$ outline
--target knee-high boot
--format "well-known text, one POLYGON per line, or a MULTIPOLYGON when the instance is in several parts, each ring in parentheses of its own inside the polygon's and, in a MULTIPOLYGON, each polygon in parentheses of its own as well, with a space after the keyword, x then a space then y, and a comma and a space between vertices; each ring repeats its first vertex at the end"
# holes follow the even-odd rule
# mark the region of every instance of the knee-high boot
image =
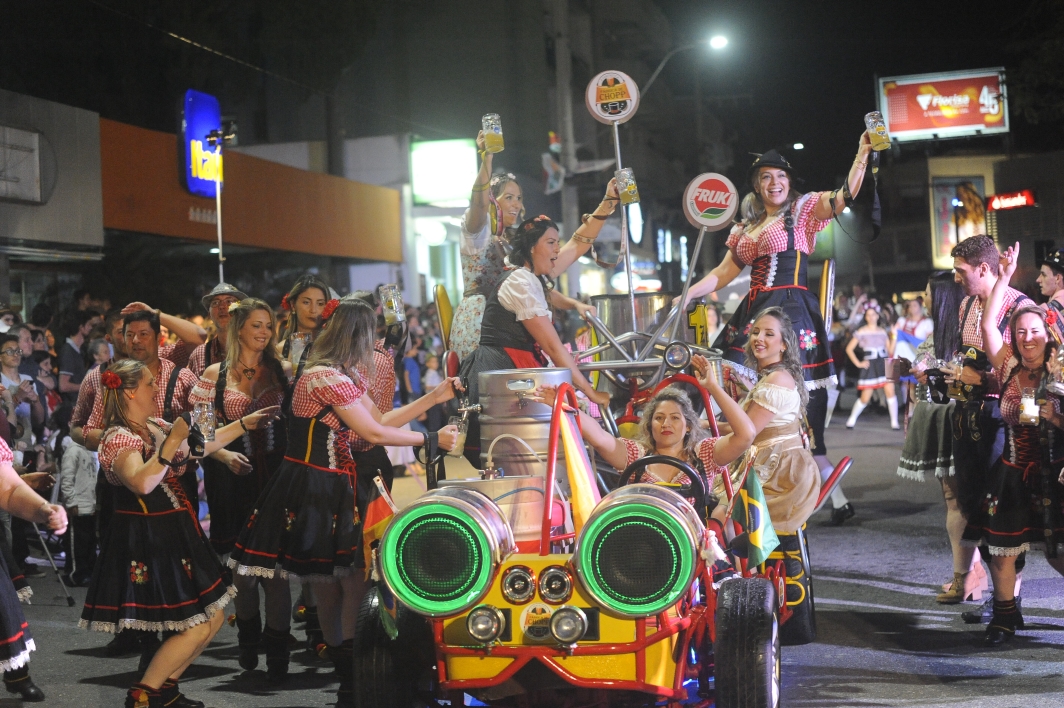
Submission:
POLYGON ((267 624, 262 633, 262 642, 265 649, 268 681, 279 683, 287 677, 289 666, 290 653, 289 642, 289 629, 275 630, 267 624))
POLYGON ((339 680, 339 686, 337 692, 337 708, 353 708, 353 639, 344 640, 339 646, 328 646, 329 656, 333 663, 339 680))
POLYGON ((243 621, 237 615, 236 622, 238 631, 239 665, 244 669, 249 671, 255 669, 258 664, 258 654, 262 638, 262 625, 260 616, 257 612, 253 617, 243 621))

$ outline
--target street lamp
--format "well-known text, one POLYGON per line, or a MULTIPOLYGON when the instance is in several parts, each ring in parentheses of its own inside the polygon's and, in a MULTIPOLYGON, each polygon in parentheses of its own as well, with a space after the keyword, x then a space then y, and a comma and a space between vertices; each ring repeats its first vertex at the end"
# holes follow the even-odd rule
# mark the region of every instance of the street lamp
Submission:
MULTIPOLYGON (((647 82, 641 89, 640 94, 644 97, 647 92, 667 63, 675 54, 702 46, 704 42, 695 42, 680 46, 670 51, 661 61, 647 82)), ((722 35, 716 35, 708 40, 709 47, 714 50, 722 50, 728 45, 728 39, 722 35)))

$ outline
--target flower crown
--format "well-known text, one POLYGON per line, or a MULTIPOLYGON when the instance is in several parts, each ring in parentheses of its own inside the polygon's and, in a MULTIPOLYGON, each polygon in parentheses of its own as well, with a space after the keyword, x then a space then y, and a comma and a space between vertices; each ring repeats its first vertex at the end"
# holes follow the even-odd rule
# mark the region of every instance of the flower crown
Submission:
POLYGON ((512 173, 506 172, 508 173, 498 173, 492 176, 489 181, 489 185, 493 188, 503 182, 517 182, 516 176, 512 173))
POLYGON ((107 389, 116 390, 120 388, 122 384, 120 376, 112 371, 109 370, 102 373, 101 378, 101 382, 107 389))
POLYGON ((545 221, 549 222, 551 221, 550 217, 542 214, 528 221, 524 225, 524 230, 528 231, 532 229, 536 226, 537 222, 541 222, 545 221))

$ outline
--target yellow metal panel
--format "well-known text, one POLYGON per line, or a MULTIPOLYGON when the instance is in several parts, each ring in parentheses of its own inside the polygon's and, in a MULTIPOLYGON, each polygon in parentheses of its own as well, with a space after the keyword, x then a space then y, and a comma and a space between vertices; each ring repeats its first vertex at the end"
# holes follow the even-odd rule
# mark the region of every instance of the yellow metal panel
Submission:
POLYGON ((496 676, 507 668, 514 659, 506 657, 448 657, 447 663, 448 680, 466 680, 491 678, 496 676))
POLYGON ((634 654, 620 654, 618 655, 581 656, 562 657, 557 660, 560 666, 578 677, 588 679, 605 679, 634 681, 636 677, 635 671, 636 663, 634 654))

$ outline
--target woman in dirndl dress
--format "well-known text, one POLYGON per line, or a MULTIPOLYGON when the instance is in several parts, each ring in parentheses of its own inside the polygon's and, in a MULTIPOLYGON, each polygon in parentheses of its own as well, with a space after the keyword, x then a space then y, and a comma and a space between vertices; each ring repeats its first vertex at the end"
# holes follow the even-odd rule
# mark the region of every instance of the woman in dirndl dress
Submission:
MULTIPOLYGON (((416 433, 387 426, 366 393, 368 384, 356 370, 361 365, 372 371, 377 318, 374 309, 363 300, 350 296, 329 303, 322 314, 323 326, 294 386, 288 424, 288 446, 281 466, 268 481, 235 545, 228 564, 240 575, 273 578, 297 577, 313 586, 324 640, 340 681, 337 697, 340 708, 353 704, 352 652, 358 609, 368 584, 361 523, 356 507, 354 480, 356 474, 350 447, 350 432, 375 444, 431 447, 434 437, 441 448, 450 449, 458 438, 456 426, 446 426, 437 433, 416 433)), ((456 379, 446 379, 449 388, 456 379)))
MULTIPOLYGON (((36 649, 27 621, 19 603, 28 600, 32 592, 8 545, 0 542, 3 552, 0 552, 0 666, 6 691, 20 696, 22 701, 37 702, 45 700, 45 695, 34 683, 29 674, 30 653, 36 649)), ((33 523, 47 524, 48 528, 61 535, 67 528, 66 510, 61 506, 52 504, 38 495, 14 470, 12 452, 5 441, 0 437, 0 509, 33 523)))
POLYGON ((887 379, 885 367, 886 358, 893 356, 894 344, 886 330, 879 326, 881 312, 878 304, 873 301, 865 311, 863 317, 865 324, 856 331, 846 349, 847 356, 861 372, 857 384, 859 398, 854 404, 846 424, 846 428, 853 429, 862 411, 867 407, 875 390, 882 388, 886 396, 892 429, 896 430, 900 429, 898 422, 898 405, 894 383, 887 379), (863 359, 859 360, 856 356, 856 346, 860 346, 863 352, 863 359))
POLYGON ((984 306, 981 328, 987 356, 997 377, 1001 393, 1000 410, 1006 429, 1006 442, 1003 453, 990 470, 986 494, 979 509, 969 517, 963 540, 966 545, 988 547, 993 588, 993 614, 984 637, 984 645, 996 646, 1008 641, 1025 625, 1015 596, 1017 556, 1034 547, 1044 548, 1048 564, 1064 576, 1064 444, 1064 419, 1059 398, 1045 391, 1048 361, 1054 357, 1059 346, 1048 331, 1054 318, 1042 308, 1032 303, 1016 308, 1009 320, 1012 344, 1006 343, 995 324, 1019 258, 1018 242, 1000 257, 1000 276, 984 306))
MULTIPOLYGON (((470 205, 464 216, 461 227, 460 254, 465 292, 454 313, 448 348, 456 352, 460 360, 466 360, 480 344, 482 323, 488 298, 508 269, 507 254, 515 227, 524 219, 523 191, 512 173, 492 174, 494 154, 486 151, 482 130, 476 140, 482 163, 472 189, 470 205)), ((611 181, 606 195, 594 213, 583 215, 581 227, 559 254, 557 273, 563 272, 592 246, 606 219, 613 211, 617 197, 615 183, 611 181)), ((551 305, 559 309, 576 310, 581 314, 594 309, 553 290, 548 296, 551 305)))
MULTIPOLYGON (((278 360, 276 353, 273 310, 266 302, 252 297, 230 304, 225 359, 207 367, 189 395, 189 405, 212 403, 219 426, 262 409, 280 409, 287 393, 289 364, 278 360)), ((282 461, 286 447, 286 427, 283 417, 258 430, 246 432, 217 453, 201 461, 205 470, 210 469, 214 485, 208 497, 211 511, 210 542, 216 553, 223 557, 230 552, 260 493, 282 461)), ((233 579, 238 592, 235 601, 240 666, 248 671, 257 667, 259 644, 263 644, 267 656, 268 678, 276 680, 283 676, 282 667, 287 668, 290 594, 286 580, 263 581, 267 612, 265 632, 260 617, 259 578, 238 576, 233 579)))
MULTIPOLYGON (((745 364, 745 346, 754 317, 770 306, 781 306, 796 328, 803 363, 804 383, 809 392, 807 415, 813 438, 813 454, 824 480, 835 468, 828 458, 823 434, 827 412, 827 388, 838 384, 817 295, 807 289, 808 260, 815 248, 817 234, 853 200, 862 185, 871 149, 870 137, 865 132, 860 139, 857 155, 841 188, 832 191, 801 194, 792 187, 793 168, 776 150, 763 153, 748 170, 748 182, 754 191, 743 198, 741 209, 742 220, 733 227, 727 241, 728 251, 720 264, 689 289, 688 300, 705 296, 725 286, 741 273, 745 266, 751 266, 751 288, 714 344, 733 368, 749 380, 757 377, 745 364)), ((831 495, 834 520, 840 523, 853 516, 855 510, 837 485, 831 495)))
MULTIPOLYGON (((223 623, 222 610, 236 591, 224 582, 221 564, 209 545, 172 466, 188 457, 189 422, 181 416, 172 425, 154 417, 157 382, 143 363, 129 358, 114 364, 102 376, 105 430, 99 450, 101 469, 114 489, 114 514, 93 573, 79 625, 92 630, 115 633, 130 629, 154 632, 168 630, 178 632, 163 642, 141 678, 128 690, 125 705, 130 708, 179 705, 203 706, 182 697, 176 681, 209 643, 223 623)), ((213 453, 246 431, 263 426, 279 411, 267 409, 253 413, 216 431, 214 442, 205 442, 205 453, 213 453)))

